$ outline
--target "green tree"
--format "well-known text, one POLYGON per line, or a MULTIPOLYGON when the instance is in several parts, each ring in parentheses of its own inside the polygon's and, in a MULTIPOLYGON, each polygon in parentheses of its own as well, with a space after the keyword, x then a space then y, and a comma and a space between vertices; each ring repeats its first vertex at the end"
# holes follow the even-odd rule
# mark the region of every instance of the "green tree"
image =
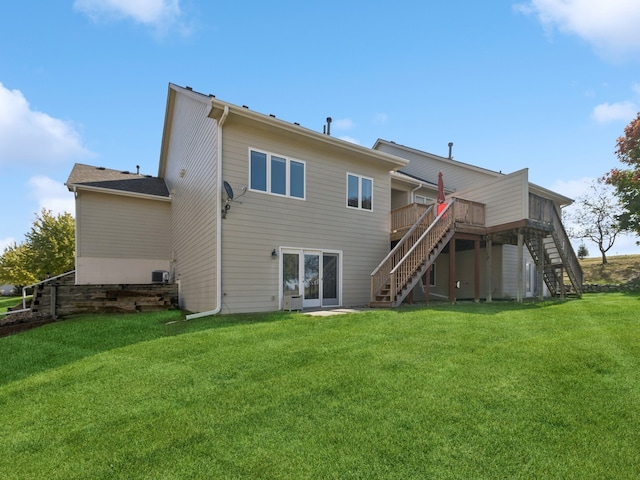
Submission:
POLYGON ((16 285, 30 285, 49 276, 58 275, 74 269, 75 259, 75 223, 73 217, 68 213, 53 215, 51 211, 43 209, 35 220, 23 243, 14 245, 6 248, 0 260, 0 281, 16 285))
POLYGON ((38 278, 44 278, 61 274, 74 269, 75 261, 75 222, 73 217, 68 213, 53 215, 51 211, 42 208, 40 215, 36 217, 31 229, 26 235, 26 240, 30 254, 29 270, 38 278))
POLYGON ((580 245, 577 251, 577 255, 580 260, 582 260, 587 257, 588 257, 589 253, 587 248, 584 243, 580 245))
POLYGON ((612 169, 604 178, 607 183, 615 187, 615 192, 624 211, 616 217, 621 229, 634 232, 640 236, 640 112, 625 128, 624 135, 617 139, 615 154, 621 162, 630 167, 626 169, 612 169))
POLYGON ((15 243, 11 246, 6 247, 0 259, 0 283, 5 283, 18 286, 30 285, 37 282, 37 278, 28 270, 28 246, 24 243, 18 245, 15 243))

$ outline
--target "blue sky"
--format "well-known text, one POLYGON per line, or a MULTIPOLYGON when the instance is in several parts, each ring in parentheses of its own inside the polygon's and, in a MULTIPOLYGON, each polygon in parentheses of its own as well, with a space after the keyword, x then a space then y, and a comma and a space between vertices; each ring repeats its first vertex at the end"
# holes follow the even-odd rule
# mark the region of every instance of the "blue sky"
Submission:
MULTIPOLYGON (((0 247, 23 240, 40 208, 73 212, 73 196, 62 186, 75 162, 133 171, 139 164, 143 173, 156 175, 168 85, 170 81, 251 109, 321 131, 327 115, 333 117, 332 135, 369 147, 380 137, 446 157, 450 141, 457 160, 508 173, 528 166, 530 181, 572 197, 580 196, 591 180, 620 165, 614 154, 615 140, 640 109, 640 2, 633 0, 498 0, 490 2, 452 1, 303 1, 235 2, 212 0, 45 0, 5 3, 0 18, 0 165, 3 199, 0 247)), ((633 237, 619 239, 610 253, 640 253, 633 237)), ((591 255, 597 255, 597 247, 588 245, 591 255)))

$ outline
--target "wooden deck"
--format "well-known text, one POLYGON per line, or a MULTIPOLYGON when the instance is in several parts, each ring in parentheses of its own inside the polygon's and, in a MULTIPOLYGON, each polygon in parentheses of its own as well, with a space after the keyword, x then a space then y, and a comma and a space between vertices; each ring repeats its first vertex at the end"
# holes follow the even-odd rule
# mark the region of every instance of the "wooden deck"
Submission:
MULTIPOLYGON (((458 229, 463 232, 481 234, 486 233, 485 224, 485 205, 481 203, 459 198, 455 198, 454 209, 454 220, 458 229)), ((431 205, 413 203, 391 211, 391 241, 396 241, 402 238, 431 205)))

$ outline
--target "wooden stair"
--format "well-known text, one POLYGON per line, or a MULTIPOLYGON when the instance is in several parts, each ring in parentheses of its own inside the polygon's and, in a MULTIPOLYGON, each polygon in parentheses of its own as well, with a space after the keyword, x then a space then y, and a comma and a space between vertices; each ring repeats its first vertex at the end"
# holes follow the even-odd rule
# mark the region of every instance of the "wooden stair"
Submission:
POLYGON ((374 271, 371 275, 371 290, 370 307, 389 308, 399 306, 406 297, 417 284, 445 247, 455 232, 454 198, 437 217, 434 205, 425 211, 374 271))

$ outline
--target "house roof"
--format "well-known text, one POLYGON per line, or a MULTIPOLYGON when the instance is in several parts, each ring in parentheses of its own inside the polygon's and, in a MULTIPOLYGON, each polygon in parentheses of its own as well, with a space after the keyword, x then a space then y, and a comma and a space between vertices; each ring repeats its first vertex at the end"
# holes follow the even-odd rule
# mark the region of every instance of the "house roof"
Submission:
POLYGON ((220 119, 225 111, 228 118, 232 117, 245 122, 250 122, 260 126, 275 129, 282 133, 294 136, 298 139, 306 139, 319 145, 336 148, 347 152, 351 155, 360 157, 370 161, 377 161, 386 165, 389 170, 396 170, 408 164, 408 160, 385 152, 381 152, 316 131, 303 127, 296 123, 285 122, 274 115, 268 115, 256 112, 245 106, 239 106, 219 100, 213 95, 206 95, 195 91, 189 87, 183 87, 170 83, 168 93, 159 169, 158 176, 163 176, 172 125, 172 115, 175 99, 177 94, 185 95, 192 99, 210 106, 209 117, 213 119, 220 119))
MULTIPOLYGON (((498 178, 504 176, 505 174, 481 167, 458 161, 451 158, 443 157, 390 141, 378 139, 372 148, 377 149, 385 145, 394 147, 414 154, 423 158, 427 158, 441 162, 459 166, 466 169, 483 173, 498 178)), ((529 187, 531 192, 541 196, 552 200, 561 206, 566 206, 572 204, 573 200, 566 196, 533 183, 529 182, 529 187)), ((397 174, 410 175, 400 170, 397 174)))
POLYGON ((386 145, 410 152, 422 157, 427 157, 440 162, 462 167, 467 169, 484 173, 497 177, 503 175, 503 173, 456 160, 452 158, 444 157, 417 149, 400 144, 393 141, 384 140, 379 138, 377 140, 372 148, 377 151, 382 145, 386 145))
POLYGON ((65 184, 70 190, 81 189, 99 191, 108 191, 111 193, 160 199, 170 199, 170 195, 164 179, 156 177, 123 171, 116 170, 76 163, 73 168, 65 184))

